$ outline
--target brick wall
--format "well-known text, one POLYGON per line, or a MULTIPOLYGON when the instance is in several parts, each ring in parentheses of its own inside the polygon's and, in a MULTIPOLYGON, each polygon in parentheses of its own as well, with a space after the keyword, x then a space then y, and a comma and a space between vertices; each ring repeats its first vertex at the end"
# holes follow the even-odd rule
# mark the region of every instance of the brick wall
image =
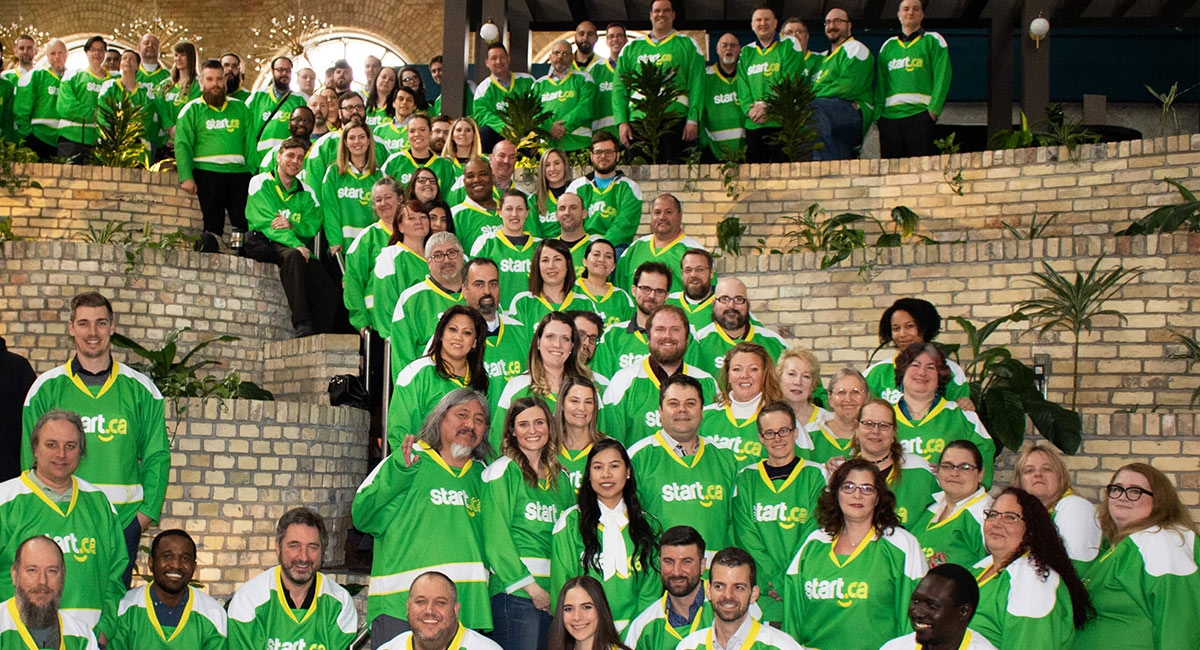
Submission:
MULTIPOLYGON (((200 354, 226 361, 244 379, 261 382, 264 375, 264 341, 290 337, 289 313, 276 267, 233 256, 201 254, 187 251, 145 251, 140 269, 127 276, 123 272, 126 265, 124 253, 115 246, 65 241, 0 243, 0 330, 12 350, 28 358, 38 373, 64 361, 73 346, 66 332, 70 300, 76 294, 91 288, 102 292, 115 304, 117 331, 150 348, 160 347, 162 338, 178 327, 189 326, 193 329, 180 336, 180 355, 202 339, 228 334, 241 337, 241 341, 213 344, 200 354)), ((132 354, 117 350, 116 356, 124 361, 137 360, 132 354)), ((213 374, 224 373, 229 366, 209 369, 213 374)))
POLYGON ((359 374, 359 337, 355 335, 326 335, 267 342, 265 346, 265 374, 263 387, 272 392, 277 400, 288 401, 307 401, 325 405, 329 404, 328 385, 330 377, 341 374, 359 374))
POLYGON ((162 521, 142 537, 145 544, 162 529, 179 527, 189 531, 199 544, 197 578, 215 598, 228 597, 244 580, 277 563, 274 538, 275 521, 287 510, 300 504, 314 508, 325 518, 330 541, 323 558, 325 566, 338 566, 343 562, 345 533, 351 525, 350 508, 355 490, 367 472, 367 413, 362 410, 300 403, 230 400, 223 409, 217 400, 186 399, 183 417, 168 414, 168 431, 173 431, 172 466, 162 521))

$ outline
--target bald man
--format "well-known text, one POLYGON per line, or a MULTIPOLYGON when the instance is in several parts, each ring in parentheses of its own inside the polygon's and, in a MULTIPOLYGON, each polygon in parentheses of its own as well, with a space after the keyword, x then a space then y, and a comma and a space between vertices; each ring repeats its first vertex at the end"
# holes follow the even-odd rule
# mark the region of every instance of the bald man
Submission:
POLYGON ((460 606, 457 596, 457 586, 445 574, 435 571, 429 571, 418 576, 411 585, 407 602, 407 621, 411 629, 389 640, 379 641, 373 640, 373 647, 379 650, 402 650, 415 647, 421 650, 448 650, 456 638, 461 637, 455 645, 462 650, 500 650, 500 646, 490 639, 463 626, 459 620, 460 606))
POLYGON ((742 48, 737 38, 732 33, 725 33, 719 39, 717 45, 717 61, 706 68, 702 99, 703 103, 700 124, 701 139, 713 161, 724 160, 743 146, 745 135, 743 124, 743 111, 740 105, 737 92, 739 58, 742 48))
POLYGON ((588 74, 575 67, 570 43, 565 40, 559 40, 552 45, 550 55, 551 70, 535 82, 534 90, 540 97, 543 108, 551 114, 543 125, 549 131, 552 146, 568 151, 575 151, 586 148, 590 143, 597 91, 596 84, 588 74))
POLYGON ((56 156, 59 137, 59 115, 57 105, 57 96, 61 80, 66 71, 67 49, 62 40, 54 39, 48 43, 46 50, 47 66, 20 76, 15 93, 14 108, 14 117, 19 137, 23 138, 27 147, 36 152, 41 160, 47 161, 56 156))
POLYGON ((739 342, 749 342, 759 344, 765 348, 772 359, 777 359, 787 345, 781 336, 772 330, 751 322, 750 307, 745 284, 737 277, 723 277, 718 282, 714 294, 712 310, 712 323, 696 332, 694 345, 688 347, 687 362, 717 377, 724 364, 726 353, 739 342))
POLYGON ((97 650, 98 644, 90 625, 68 613, 59 610, 65 579, 65 565, 63 552, 53 540, 43 534, 26 539, 17 548, 10 575, 16 592, 11 600, 0 604, 0 648, 27 648, 26 634, 37 648, 63 648, 67 650, 97 650))

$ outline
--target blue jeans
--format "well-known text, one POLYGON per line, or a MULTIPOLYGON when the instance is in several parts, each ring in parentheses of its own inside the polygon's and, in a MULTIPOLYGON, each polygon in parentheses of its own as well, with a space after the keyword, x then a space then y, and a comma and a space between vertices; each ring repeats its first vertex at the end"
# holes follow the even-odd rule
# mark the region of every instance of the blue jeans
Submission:
POLYGON ((504 650, 544 650, 547 646, 549 626, 552 620, 550 614, 535 608, 531 599, 502 593, 492 596, 490 600, 493 620, 493 630, 490 636, 504 650))
POLYGON ((862 114, 849 100, 833 97, 823 97, 813 100, 814 119, 818 142, 823 144, 822 148, 814 152, 814 160, 841 160, 850 158, 854 148, 862 144, 862 114))

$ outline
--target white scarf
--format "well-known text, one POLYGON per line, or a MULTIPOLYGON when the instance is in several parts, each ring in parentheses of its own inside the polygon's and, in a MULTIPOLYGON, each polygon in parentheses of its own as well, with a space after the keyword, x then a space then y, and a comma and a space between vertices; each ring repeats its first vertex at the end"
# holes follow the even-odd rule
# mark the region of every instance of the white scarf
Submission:
POLYGON ((600 510, 600 523, 603 527, 601 541, 600 567, 605 581, 610 580, 615 574, 627 579, 629 574, 628 551, 621 529, 628 523, 627 509, 623 499, 615 508, 609 509, 602 502, 598 502, 600 510))

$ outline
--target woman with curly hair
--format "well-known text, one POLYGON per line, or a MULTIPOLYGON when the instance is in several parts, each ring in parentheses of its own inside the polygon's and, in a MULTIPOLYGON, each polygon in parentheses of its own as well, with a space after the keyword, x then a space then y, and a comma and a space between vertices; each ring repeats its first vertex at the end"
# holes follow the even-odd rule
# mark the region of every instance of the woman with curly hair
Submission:
POLYGON ((977 563, 980 600, 970 627, 981 634, 1000 650, 1031 648, 1070 648, 1076 628, 1082 627, 1090 615, 1090 602, 1083 584, 1076 574, 1054 525, 1045 509, 1037 499, 1020 488, 1010 487, 1003 490, 990 508, 985 511, 984 536, 990 555, 977 563))
POLYGON ((795 555, 784 577, 784 630, 805 647, 834 648, 841 650, 876 650, 888 640, 906 633, 911 629, 906 611, 913 591, 928 567, 917 540, 902 528, 894 511, 895 499, 874 463, 857 457, 839 465, 818 501, 817 514, 819 529, 808 535, 795 555))
POLYGON ((567 581, 558 596, 555 615, 550 628, 548 650, 633 650, 622 643, 613 618, 602 584, 591 576, 577 576, 567 581))
POLYGON ((901 524, 907 526, 917 520, 934 500, 933 494, 938 491, 938 484, 931 466, 921 457, 905 452, 896 437, 896 423, 893 406, 880 398, 873 398, 864 404, 860 412, 858 424, 851 446, 854 456, 871 461, 885 477, 889 488, 896 497, 896 512, 901 524))
POLYGON ((1025 447, 1018 456, 1014 466, 1013 486, 1023 489, 1038 499, 1050 514, 1055 524, 1077 572, 1082 573, 1084 568, 1097 557, 1103 538, 1096 509, 1091 502, 1073 493, 1071 478, 1065 464, 1054 448, 1045 443, 1035 442, 1025 447))
POLYGON ((718 447, 731 450, 739 462, 739 468, 748 463, 755 463, 767 456, 765 448, 759 440, 756 424, 760 410, 764 404, 780 401, 782 396, 771 355, 760 345, 743 341, 738 343, 726 353, 719 376, 719 394, 717 402, 704 407, 701 430, 705 439, 718 447))
POLYGON ((565 511, 555 524, 551 546, 551 593, 560 593, 568 579, 589 574, 600 581, 611 605, 616 629, 621 632, 637 614, 656 600, 661 595, 661 581, 656 567, 657 523, 644 512, 638 498, 636 479, 626 450, 620 442, 609 438, 596 442, 587 458, 587 475, 578 492, 577 504, 565 511))
MULTIPOLYGON (((879 322, 878 334, 881 347, 891 342, 898 354, 910 345, 917 342, 931 343, 941 331, 942 319, 935 306, 926 300, 915 298, 902 298, 895 301, 883 314, 879 322)), ((871 394, 895 404, 901 395, 894 370, 895 362, 894 358, 870 365, 865 374, 871 394)), ((957 402, 960 407, 966 410, 976 410, 969 398, 969 389, 964 371, 958 364, 948 360, 947 365, 951 374, 945 390, 946 399, 957 402)))
POLYGON ((1145 463, 1133 463, 1120 467, 1104 490, 1104 497, 1099 507, 1099 518, 1105 541, 1098 558, 1084 573, 1088 592, 1098 615, 1076 635, 1076 648, 1117 648, 1136 649, 1195 648, 1200 634, 1200 547, 1197 543, 1196 525, 1169 479, 1158 470, 1145 463))

